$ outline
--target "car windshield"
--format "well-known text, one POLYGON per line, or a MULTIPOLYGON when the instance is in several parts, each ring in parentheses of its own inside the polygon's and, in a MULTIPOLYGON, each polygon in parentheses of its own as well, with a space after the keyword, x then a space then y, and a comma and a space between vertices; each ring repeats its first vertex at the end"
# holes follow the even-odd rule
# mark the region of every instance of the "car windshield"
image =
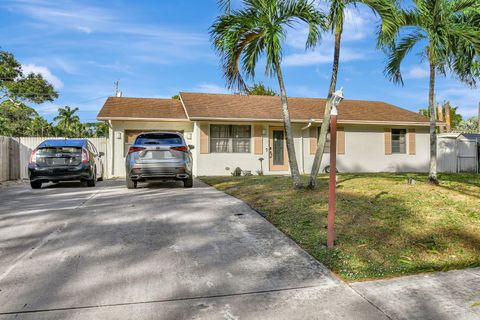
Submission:
POLYGON ((135 144, 140 144, 144 145, 148 144, 163 145, 178 145, 183 143, 182 139, 179 135, 171 133, 151 133, 147 134, 142 134, 138 136, 135 142, 135 144))
POLYGON ((46 148, 41 148, 36 152, 37 156, 43 156, 47 157, 54 156, 58 154, 62 154, 65 155, 67 154, 72 155, 76 155, 81 154, 81 148, 77 147, 44 147, 46 148))

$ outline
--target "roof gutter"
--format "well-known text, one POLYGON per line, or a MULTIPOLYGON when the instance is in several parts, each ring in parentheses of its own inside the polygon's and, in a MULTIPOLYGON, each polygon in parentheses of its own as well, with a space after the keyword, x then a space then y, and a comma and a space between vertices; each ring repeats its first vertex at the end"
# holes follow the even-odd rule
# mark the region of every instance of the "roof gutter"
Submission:
POLYGON ((107 121, 117 120, 124 121, 122 120, 129 121, 161 121, 180 122, 190 122, 190 120, 188 119, 174 118, 151 118, 131 117, 97 117, 97 120, 109 120, 107 121))
MULTIPOLYGON (((403 125, 416 126, 429 126, 429 122, 420 122, 398 121, 380 121, 358 120, 339 120, 338 123, 341 124, 361 124, 384 125, 395 125, 399 126, 403 125)), ((190 117, 190 120, 203 121, 220 121, 243 122, 283 122, 283 119, 269 119, 247 118, 238 118, 204 117, 190 117)), ((312 119, 308 120, 304 119, 292 119, 291 122, 300 123, 322 123, 322 120, 318 120, 312 119)), ((436 125, 443 125, 445 124, 439 123, 436 125)))

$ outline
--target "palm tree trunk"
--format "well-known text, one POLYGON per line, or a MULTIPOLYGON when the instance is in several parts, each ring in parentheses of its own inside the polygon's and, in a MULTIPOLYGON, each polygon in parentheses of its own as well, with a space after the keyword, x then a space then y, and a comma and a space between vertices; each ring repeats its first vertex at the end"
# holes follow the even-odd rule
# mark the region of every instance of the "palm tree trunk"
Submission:
POLYGON ((330 99, 332 95, 336 88, 336 85, 338 73, 340 52, 341 38, 341 32, 337 31, 335 34, 335 44, 333 64, 330 86, 329 88, 326 105, 321 127, 315 155, 312 167, 309 181, 308 186, 309 189, 314 189, 316 185, 316 178, 318 174, 323 156, 329 128, 330 122, 330 117, 331 107, 330 99))
POLYGON ((435 65, 430 58, 430 70, 429 93, 429 102, 430 124, 430 168, 429 172, 428 181, 433 184, 438 184, 437 173, 437 163, 436 159, 437 153, 437 147, 436 124, 436 117, 434 96, 435 84, 435 65))
POLYGON ((276 72, 279 84, 281 98, 283 119, 285 131, 287 151, 290 169, 294 187, 298 189, 302 187, 298 166, 295 150, 292 130, 289 111, 288 106, 288 102, 280 64, 278 61, 275 64, 276 72))

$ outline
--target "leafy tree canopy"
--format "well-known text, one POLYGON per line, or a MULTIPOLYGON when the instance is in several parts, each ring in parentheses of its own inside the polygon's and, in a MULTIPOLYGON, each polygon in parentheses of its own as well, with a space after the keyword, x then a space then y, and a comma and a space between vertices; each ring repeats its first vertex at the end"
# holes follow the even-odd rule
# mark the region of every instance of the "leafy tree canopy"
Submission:
POLYGON ((48 101, 52 101, 58 98, 58 94, 52 85, 45 80, 42 75, 33 73, 25 74, 20 64, 11 53, 4 51, 0 51, 0 101, 5 100, 27 103, 27 102, 38 104, 48 101))
POLYGON ((247 87, 246 92, 249 95, 256 95, 273 96, 277 96, 279 95, 276 91, 271 88, 266 86, 261 82, 260 83, 256 83, 251 86, 247 87))
MULTIPOLYGON (((462 121, 463 119, 462 115, 457 112, 458 108, 458 106, 456 107, 450 107, 450 114, 451 128, 454 129, 458 127, 462 121)), ((430 115, 430 113, 428 107, 426 108, 420 109, 419 112, 421 115, 429 117, 430 115)), ((443 111, 445 114, 445 110, 443 107, 443 111)))
POLYGON ((457 130, 458 131, 466 133, 475 132, 480 132, 478 117, 471 117, 461 122, 458 127, 457 130))
POLYGON ((38 113, 32 108, 22 103, 15 103, 11 101, 7 100, 7 101, 0 102, 0 135, 11 136, 24 136, 29 134, 29 126, 31 121, 36 117, 38 117, 38 113))

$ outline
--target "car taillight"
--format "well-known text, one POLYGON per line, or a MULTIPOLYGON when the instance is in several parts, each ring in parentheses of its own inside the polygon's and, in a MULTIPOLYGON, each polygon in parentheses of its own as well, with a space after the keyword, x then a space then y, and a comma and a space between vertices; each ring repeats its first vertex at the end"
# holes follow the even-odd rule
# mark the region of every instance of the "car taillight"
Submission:
POLYGON ((139 147, 131 146, 129 149, 128 153, 136 152, 141 151, 146 149, 143 147, 139 147))
POLYGON ((188 152, 189 149, 185 146, 180 146, 176 147, 172 147, 169 149, 183 152, 188 152))
POLYGON ((88 163, 89 161, 89 154, 87 150, 86 149, 82 149, 82 163, 88 163))
POLYGON ((30 161, 29 162, 33 164, 35 164, 37 161, 36 156, 36 152, 37 154, 38 149, 34 149, 31 154, 30 159, 30 161))

